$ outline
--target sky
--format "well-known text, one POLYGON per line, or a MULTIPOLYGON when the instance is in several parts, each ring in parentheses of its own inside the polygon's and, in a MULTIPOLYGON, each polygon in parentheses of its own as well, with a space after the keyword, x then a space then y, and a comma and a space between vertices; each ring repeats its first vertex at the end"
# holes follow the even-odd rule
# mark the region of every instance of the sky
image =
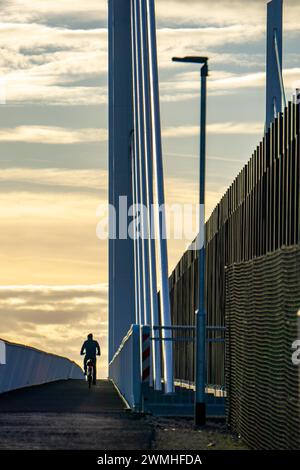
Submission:
MULTIPOLYGON (((107 0, 41 0, 0 0, 0 218, 0 305, 1 327, 0 337, 40 348, 80 361, 79 349, 87 333, 92 330, 102 345, 101 375, 106 376, 107 347, 107 243, 96 238, 97 206, 107 203, 107 0)), ((199 95, 199 77, 195 66, 171 63, 173 55, 200 54, 209 56, 207 180, 207 217, 230 183, 250 157, 263 134, 265 113, 265 42, 266 0, 156 0, 158 48, 166 197, 166 203, 197 202, 199 95)), ((300 85, 299 21, 300 5, 299 0, 285 0, 284 21, 284 75, 287 97, 300 85)), ((185 248, 184 243, 170 241, 169 246, 170 271, 175 267, 185 248)))

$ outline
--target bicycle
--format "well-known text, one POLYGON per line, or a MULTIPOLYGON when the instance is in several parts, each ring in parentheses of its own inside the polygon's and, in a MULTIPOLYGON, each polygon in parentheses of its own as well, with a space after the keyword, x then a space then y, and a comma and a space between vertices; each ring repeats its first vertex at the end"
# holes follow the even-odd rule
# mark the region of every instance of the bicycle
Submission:
POLYGON ((89 388, 90 389, 93 382, 94 370, 94 364, 92 359, 89 359, 87 362, 87 380, 89 388))

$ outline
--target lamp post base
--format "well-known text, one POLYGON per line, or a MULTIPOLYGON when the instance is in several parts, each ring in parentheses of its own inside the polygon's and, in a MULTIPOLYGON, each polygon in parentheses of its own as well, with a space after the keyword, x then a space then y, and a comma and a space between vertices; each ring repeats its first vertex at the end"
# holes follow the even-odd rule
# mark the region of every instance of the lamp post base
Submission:
POLYGON ((206 404, 204 403, 195 403, 195 425, 198 426, 204 426, 206 423, 206 404))

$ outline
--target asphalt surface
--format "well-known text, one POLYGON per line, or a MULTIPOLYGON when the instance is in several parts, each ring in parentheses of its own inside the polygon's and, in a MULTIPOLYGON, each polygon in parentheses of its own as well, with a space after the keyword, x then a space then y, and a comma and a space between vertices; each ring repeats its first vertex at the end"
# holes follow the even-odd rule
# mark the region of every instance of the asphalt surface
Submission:
POLYGON ((53 449, 66 450, 70 449, 125 450, 142 450, 151 448, 152 434, 152 428, 141 419, 127 411, 123 402, 110 382, 106 381, 98 381, 96 386, 89 390, 87 384, 83 381, 72 380, 33 387, 0 395, 0 449, 24 450, 29 449, 53 449))

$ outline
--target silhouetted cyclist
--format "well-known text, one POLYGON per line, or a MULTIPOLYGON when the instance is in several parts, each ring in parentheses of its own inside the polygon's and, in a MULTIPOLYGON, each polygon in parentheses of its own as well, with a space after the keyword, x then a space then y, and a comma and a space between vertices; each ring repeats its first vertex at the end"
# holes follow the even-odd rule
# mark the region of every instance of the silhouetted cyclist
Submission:
POLYGON ((93 339, 93 334, 90 333, 87 337, 87 340, 83 343, 80 354, 83 355, 85 354, 84 361, 84 371, 85 377, 87 374, 87 361, 92 359, 93 363, 93 367, 94 371, 93 378, 93 383, 95 386, 96 382, 96 355, 100 356, 101 355, 101 351, 99 343, 93 339))

